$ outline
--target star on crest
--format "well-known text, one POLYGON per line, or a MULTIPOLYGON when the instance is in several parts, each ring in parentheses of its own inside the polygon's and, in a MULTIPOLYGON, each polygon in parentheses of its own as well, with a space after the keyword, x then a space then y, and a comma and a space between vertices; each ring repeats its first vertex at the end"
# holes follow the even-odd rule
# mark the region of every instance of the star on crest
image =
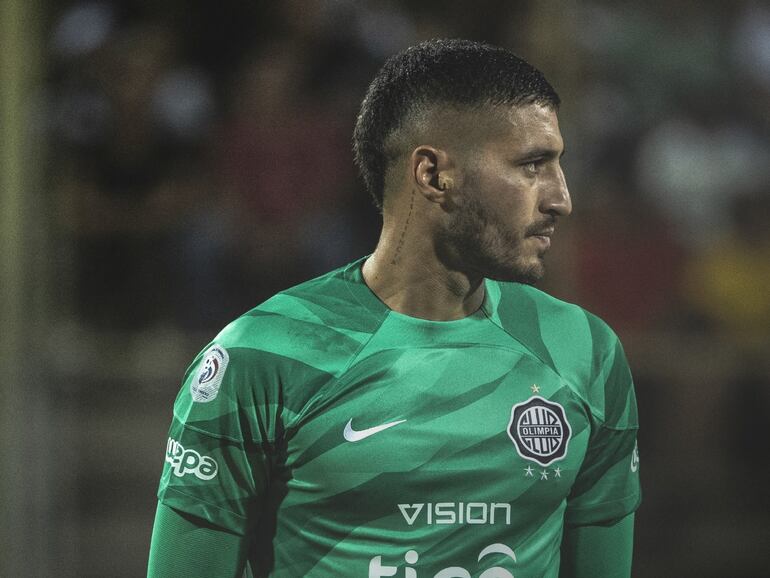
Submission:
POLYGON ((533 470, 531 466, 529 466, 524 470, 525 472, 525 477, 534 477, 533 470))
POLYGON ((545 469, 540 472, 540 479, 543 480, 548 480, 548 471, 549 470, 545 469))
POLYGON ((536 384, 532 384, 531 389, 533 394, 536 394, 540 392, 540 387, 536 384))
POLYGON ((557 466, 554 470, 554 476, 560 478, 561 476, 561 469, 558 467, 557 466))

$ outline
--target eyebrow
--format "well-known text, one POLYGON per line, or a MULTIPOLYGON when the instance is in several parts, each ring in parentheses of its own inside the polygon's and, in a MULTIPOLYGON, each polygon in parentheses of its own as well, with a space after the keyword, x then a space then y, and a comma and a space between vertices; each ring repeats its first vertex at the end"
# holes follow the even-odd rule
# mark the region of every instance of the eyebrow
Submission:
POLYGON ((558 158, 562 158, 566 152, 566 148, 562 149, 561 153, 557 154, 556 150, 552 149, 542 148, 538 148, 527 152, 527 153, 520 158, 524 159, 547 158, 554 158, 558 156, 558 158))

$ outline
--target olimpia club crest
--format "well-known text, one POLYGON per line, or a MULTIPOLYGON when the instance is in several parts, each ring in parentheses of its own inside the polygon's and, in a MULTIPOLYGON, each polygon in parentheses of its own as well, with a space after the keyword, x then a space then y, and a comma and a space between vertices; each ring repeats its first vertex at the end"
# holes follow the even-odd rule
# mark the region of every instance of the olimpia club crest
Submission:
POLYGON ((566 414, 562 405, 534 395, 526 401, 513 406, 508 429, 508 433, 521 457, 546 466, 565 457, 569 440, 571 436, 571 428, 566 418, 566 414))
POLYGON ((229 360, 229 356, 226 350, 220 346, 214 344, 206 353, 197 375, 193 380, 191 384, 190 389, 193 401, 205 403, 214 400, 218 394, 229 360))

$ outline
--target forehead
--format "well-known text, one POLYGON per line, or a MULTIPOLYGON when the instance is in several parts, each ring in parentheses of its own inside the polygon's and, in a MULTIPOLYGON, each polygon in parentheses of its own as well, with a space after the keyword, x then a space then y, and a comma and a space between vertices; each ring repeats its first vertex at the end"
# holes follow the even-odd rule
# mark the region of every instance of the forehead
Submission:
POLYGON ((524 152, 536 149, 560 154, 564 147, 563 140, 559 127, 557 114, 554 108, 537 104, 530 104, 522 106, 497 107, 490 116, 487 122, 495 124, 489 132, 488 144, 499 145, 524 152))

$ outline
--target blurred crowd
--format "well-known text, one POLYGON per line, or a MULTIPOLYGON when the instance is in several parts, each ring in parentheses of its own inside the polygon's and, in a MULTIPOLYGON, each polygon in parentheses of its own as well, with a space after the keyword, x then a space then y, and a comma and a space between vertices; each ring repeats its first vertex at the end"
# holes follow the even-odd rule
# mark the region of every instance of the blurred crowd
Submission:
MULTIPOLYGON (((209 338, 224 324, 277 291, 369 253, 376 243, 380 219, 355 175, 350 143, 358 106, 369 81, 387 56, 415 42, 432 37, 467 37, 507 46, 541 68, 563 98, 560 116, 567 152, 563 162, 576 209, 556 235, 544 289, 600 315, 622 336, 634 369, 643 424, 641 460, 650 460, 645 485, 649 514, 640 513, 641 576, 686 575, 658 573, 652 557, 675 565, 671 543, 713 546, 740 523, 726 514, 716 523, 702 509, 724 492, 739 492, 748 500, 740 516, 765 516, 770 504, 761 482, 768 476, 770 396, 770 7, 757 1, 556 2, 477 0, 472 3, 332 0, 196 3, 104 0, 65 2, 48 11, 43 123, 50 162, 46 177, 56 246, 55 276, 65 303, 60 315, 86 331, 144 334, 160 326, 209 338)), ((750 576, 755 558, 747 554, 744 573, 718 573, 731 566, 709 565, 712 575, 750 576)))
POLYGON ((770 324, 768 292, 768 218, 770 51, 770 12, 763 4, 713 4, 708 12, 697 2, 654 3, 642 9, 632 3, 594 3, 569 7, 571 19, 562 18, 555 7, 485 0, 471 13, 435 2, 436 11, 412 9, 407 2, 290 1, 266 5, 231 1, 214 10, 178 2, 76 2, 54 13, 51 23, 46 111, 52 166, 49 176, 60 230, 76 243, 68 261, 78 318, 89 324, 138 331, 162 319, 184 327, 211 329, 281 288, 325 271, 372 249, 379 221, 351 167, 350 137, 358 104, 368 81, 387 56, 409 44, 434 36, 466 36, 509 46, 544 69, 565 100, 562 117, 569 154, 565 162, 576 208, 568 241, 549 288, 600 313, 623 332, 678 325, 761 335, 770 324))

